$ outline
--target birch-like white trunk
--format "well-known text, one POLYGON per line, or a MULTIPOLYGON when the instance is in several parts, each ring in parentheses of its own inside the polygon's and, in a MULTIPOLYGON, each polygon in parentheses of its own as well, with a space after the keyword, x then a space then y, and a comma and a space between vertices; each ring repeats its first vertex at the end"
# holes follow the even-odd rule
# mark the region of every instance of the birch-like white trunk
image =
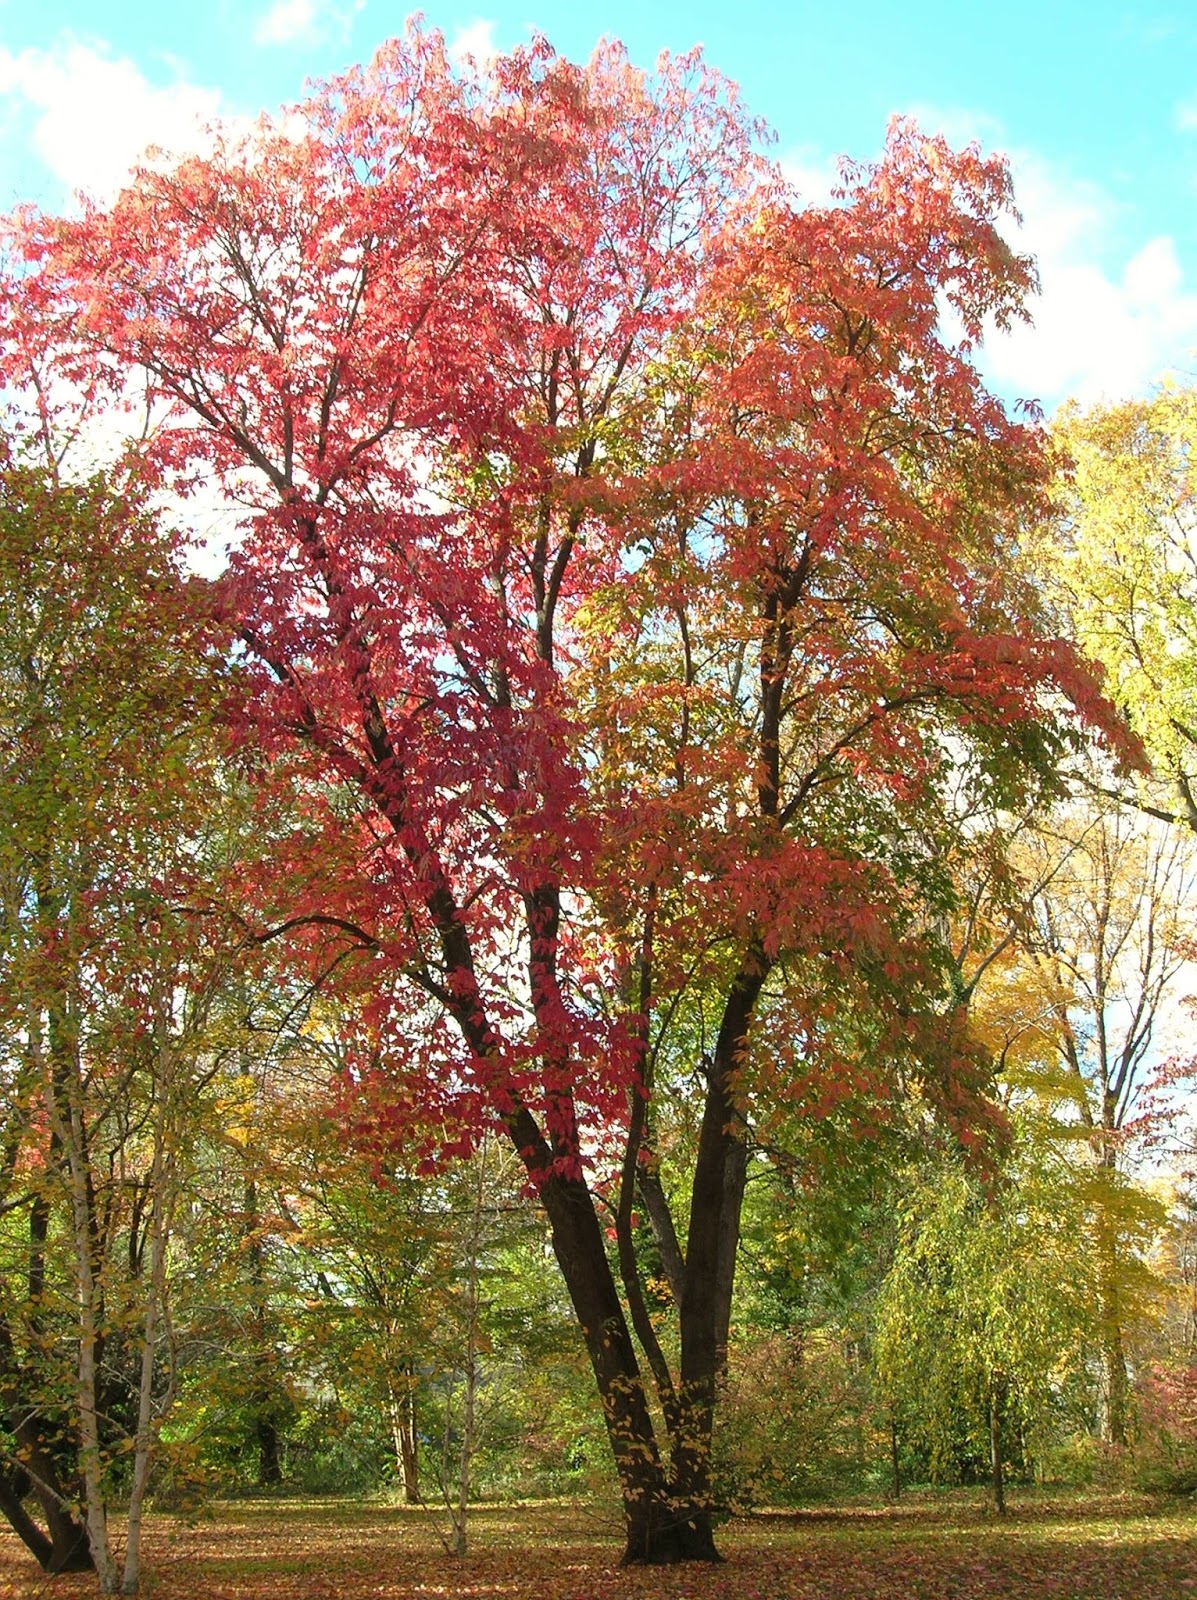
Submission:
POLYGON ((465 1309, 466 1316, 462 1424, 460 1451, 457 1462, 455 1494, 451 1497, 449 1483, 451 1415, 447 1396, 442 1453, 442 1494, 452 1527, 451 1553, 459 1556, 467 1553, 469 1500, 473 1458, 477 1444, 478 1360, 481 1300, 480 1296, 481 1256, 484 1228, 488 1149, 485 1143, 477 1158, 468 1246, 465 1309))
POLYGON ((153 1384, 160 1321, 164 1310, 167 1251, 173 1195, 174 1164, 169 1144, 174 1061, 165 1001, 159 994, 155 1009, 155 1051, 158 1073, 150 1177, 150 1261, 142 1319, 142 1340, 133 1471, 128 1510, 128 1527, 122 1588, 124 1595, 136 1595, 140 1579, 140 1552, 144 1503, 158 1430, 153 1401, 153 1384))

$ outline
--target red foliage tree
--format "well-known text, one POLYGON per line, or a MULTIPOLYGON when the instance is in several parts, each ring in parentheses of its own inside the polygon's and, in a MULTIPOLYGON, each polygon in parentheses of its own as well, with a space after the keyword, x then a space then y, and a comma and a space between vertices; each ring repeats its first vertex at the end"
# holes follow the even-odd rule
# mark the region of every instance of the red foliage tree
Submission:
POLYGON ((625 1502, 628 1559, 713 1558, 709 1435, 728 1326, 752 1109, 780 1097, 811 1117, 842 1103, 892 1102, 911 1080, 961 1133, 984 1114, 985 1073, 949 1009, 921 912, 932 877, 927 820, 947 816, 949 792, 1009 791, 1047 768, 1092 689, 1064 647, 1037 635, 1034 598, 1015 576, 1018 526, 1044 509, 1042 441, 987 396, 968 358, 985 316, 1016 316, 1032 275, 995 231, 1010 194, 1004 165, 896 125, 878 166, 847 169, 837 205, 808 209, 750 154, 753 134, 729 85, 686 56, 644 77, 611 45, 579 69, 537 43, 476 78, 453 74, 438 36, 415 30, 276 125, 174 166, 143 170, 112 207, 74 221, 22 220, 13 304, 87 372, 142 375, 165 419, 145 449, 147 466, 176 487, 213 479, 254 509, 225 585, 254 678, 245 724, 275 756, 320 777, 309 806, 319 854, 296 879, 294 923, 348 929, 369 952, 377 1067, 393 1102, 507 1130, 540 1200, 601 1394, 625 1502), (697 988, 712 1026, 701 1060, 700 1115, 684 1230, 670 1217, 653 1142, 653 1083, 697 988), (646 1310, 633 1245, 632 1196, 639 1192, 677 1303, 682 1357, 675 1381, 646 1310), (664 1408, 670 1461, 660 1449, 599 1215, 596 1170, 615 1151, 618 1272, 664 1408))

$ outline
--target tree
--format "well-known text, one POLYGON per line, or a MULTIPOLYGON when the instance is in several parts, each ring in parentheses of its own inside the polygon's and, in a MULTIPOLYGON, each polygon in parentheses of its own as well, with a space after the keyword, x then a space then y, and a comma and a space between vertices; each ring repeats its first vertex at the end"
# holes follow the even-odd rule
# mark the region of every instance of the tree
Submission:
POLYGON ((120 1582, 108 1537, 107 1506, 116 1459, 128 1464, 124 1591, 138 1587, 140 1516, 160 1418, 169 1403, 162 1353, 167 1314, 167 1250, 193 1080, 202 1067, 205 1015, 221 966, 220 942, 198 896, 202 817, 198 798, 214 745, 204 735, 215 688, 206 597, 185 585, 174 563, 171 541, 130 495, 99 480, 74 486, 8 461, 0 475, 0 583, 7 626, 0 647, 0 883, 0 1063, 7 1099, 3 1163, 5 1245, 17 1270, 0 1306, 0 1376, 6 1456, 0 1506, 41 1563, 52 1571, 93 1563, 106 1593, 120 1582), (46 1516, 43 1532, 20 1503, 31 1489, 46 1516), (58 1351, 73 1352, 73 1371, 62 1367, 58 1351), (75 1521, 79 1501, 86 1515, 86 1532, 75 1521))
POLYGON ((914 1186, 904 1208, 897 1252, 877 1305, 876 1360, 881 1383, 896 1416, 927 1444, 933 1469, 952 1471, 961 1453, 987 1460, 996 1510, 1003 1512, 1007 1436, 1041 1433, 1054 1390, 1082 1360, 1088 1316, 1088 1271, 1080 1205, 1071 1189, 1071 1173, 1055 1152, 1028 1141, 999 1196, 989 1198, 957 1167, 930 1174, 914 1186))
POLYGON ((143 378, 164 422, 145 448, 146 467, 177 486, 211 476, 255 509, 224 591, 255 679, 242 724, 288 770, 307 773, 312 821, 279 863, 296 885, 289 926, 308 943, 317 928, 359 949, 367 1038, 351 1076, 367 1108, 376 1076, 428 1138, 466 1149, 497 1124, 518 1152, 542 1207, 601 1396, 626 1510, 628 1559, 713 1558, 709 1438, 727 1331, 746 1164, 746 1099, 891 1100, 910 1082, 963 1134, 984 1114, 985 1069, 943 1017, 935 953, 916 948, 914 902, 936 888, 934 867, 903 849, 906 818, 936 806, 949 769, 1003 794, 1038 780, 1069 735, 1060 693, 1093 710, 1093 688, 1066 647, 1036 635, 1036 599, 1014 560, 1020 525, 1040 512, 1046 469, 1040 438, 986 395, 968 358, 985 316, 1017 316, 1032 275, 996 231, 1011 194, 1004 165, 896 125, 878 165, 847 169, 837 205, 802 209, 778 176, 757 165, 733 90, 690 55, 647 79, 612 45, 577 69, 537 42, 478 77, 454 76, 439 37, 415 30, 315 96, 294 119, 175 166, 145 169, 112 207, 75 222, 25 218, 16 229, 15 327, 35 317, 93 380, 143 378), (702 1053, 685 1064, 698 1110, 684 1229, 667 1216, 654 1176, 652 1098, 683 1012, 702 1053), (676 1379, 645 1315, 629 1220, 639 1189, 673 1288, 681 1325, 676 1379), (659 1391, 671 1458, 666 1466, 629 1329, 629 1314, 659 1391), (610 1172, 624 1313, 596 1206, 610 1172), (966 330, 954 346, 939 326, 941 299, 966 330))
POLYGON ((1129 1425, 1126 1335, 1143 1318, 1150 1281, 1143 1259, 1161 1220, 1158 1207, 1134 1172, 1136 1159, 1161 1142, 1177 1117, 1166 1083, 1183 1069, 1162 1059, 1180 1010, 1180 984, 1191 955, 1193 858, 1187 834, 1166 827, 1134 804, 1103 793, 1100 766, 1088 763, 1072 768, 1078 795, 975 836, 959 870, 969 887, 955 940, 959 990, 969 998, 972 1028, 1001 1067, 1003 1099, 1011 1108, 1034 1109, 1059 1150, 1076 1168, 1078 1202, 1083 1199, 1094 1265, 1091 1329, 1101 1381, 1097 1420, 1106 1443, 1126 1444, 1129 1425))
POLYGON ((1101 1434, 1108 1443, 1126 1444, 1129 1430, 1126 1330, 1136 1317, 1139 1246, 1154 1210, 1127 1180, 1126 1159, 1150 1128, 1152 1114, 1144 1099, 1159 1047, 1157 1035, 1193 946, 1188 908, 1192 893, 1193 865, 1185 837, 1144 822, 1137 813, 1108 802, 1095 812, 1066 814, 1025 844, 1041 887, 1033 906, 1034 927, 1028 947, 1040 1009, 1039 1033, 1056 1073, 1041 1087, 1055 1099, 1065 1130, 1083 1139, 1090 1162, 1092 1234, 1097 1272, 1102 1379, 1101 1434))
POLYGON ((1149 811, 1197 830, 1197 556, 1192 509, 1192 451, 1197 438, 1197 394, 1168 386, 1152 398, 1096 407, 1087 413, 1068 407, 1056 422, 1055 435, 1073 463, 1064 491, 1068 535, 1050 559, 1076 639, 1106 668, 1112 690, 1147 749, 1165 792, 1141 796, 1149 811))

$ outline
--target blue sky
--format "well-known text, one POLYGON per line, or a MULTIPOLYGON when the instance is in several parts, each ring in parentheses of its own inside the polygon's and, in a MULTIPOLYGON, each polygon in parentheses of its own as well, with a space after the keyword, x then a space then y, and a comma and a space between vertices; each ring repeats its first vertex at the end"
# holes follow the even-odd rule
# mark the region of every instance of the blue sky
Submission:
MULTIPOLYGON (((621 38, 639 63, 702 41, 710 61, 739 83, 749 107, 777 130, 776 153, 812 198, 822 197, 839 152, 866 158, 877 151, 892 112, 914 112, 926 127, 1009 152, 1026 221, 1021 243, 1038 254, 1044 283, 1034 329, 994 344, 986 359, 991 378, 1008 397, 1033 396, 1050 408, 1073 392, 1086 400, 1142 392, 1168 369, 1197 373, 1197 5, 1065 0, 893 4, 861 0, 842 12, 822 3, 657 3, 490 0, 460 5, 428 4, 426 20, 475 53, 508 48, 540 29, 567 56, 584 57, 602 33, 621 38)), ((307 78, 326 76, 369 56, 380 41, 402 28, 405 11, 376 0, 210 0, 175 4, 0 0, 0 209, 27 200, 59 209, 78 186, 110 194, 127 162, 148 142, 177 148, 191 139, 195 118, 250 117, 300 97, 307 78)))

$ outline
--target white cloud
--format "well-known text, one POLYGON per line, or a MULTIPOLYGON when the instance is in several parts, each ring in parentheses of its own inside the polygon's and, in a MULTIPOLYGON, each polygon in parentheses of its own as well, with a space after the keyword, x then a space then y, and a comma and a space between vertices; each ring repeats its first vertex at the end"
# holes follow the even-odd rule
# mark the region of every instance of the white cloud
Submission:
POLYGON ((1117 236, 1124 219, 1114 198, 1096 185, 1079 183, 1032 154, 1021 153, 1012 158, 1016 195, 1025 220, 1010 241, 1037 258, 1042 292, 1031 302, 1032 324, 989 339, 982 361, 992 380, 1005 392, 1041 400, 1050 408, 1071 395, 1084 403, 1122 398, 1145 391, 1168 371, 1187 363, 1197 342, 1197 286, 1187 285, 1173 238, 1163 234, 1135 243, 1129 256, 1117 250, 1117 236))
POLYGON ((476 19, 467 25, 457 29, 448 45, 448 54, 455 63, 462 65, 469 59, 478 69, 485 72, 500 53, 495 41, 496 24, 492 20, 476 19))
MULTIPOLYGON (((991 383, 1006 397, 1039 400, 1049 411, 1071 396, 1086 404, 1141 394, 1170 371, 1186 367, 1197 344, 1197 283, 1187 284, 1174 240, 1168 235, 1127 240, 1130 213, 1102 185, 1079 179, 1034 152, 1007 146, 1022 225, 1005 229, 1012 246, 1036 258, 1042 291, 1028 303, 1033 322, 989 337, 979 359, 991 383)), ((927 132, 941 132, 957 147, 977 138, 987 151, 1007 144, 1002 125, 978 110, 920 106, 910 113, 927 132)), ((1197 100, 1190 109, 1197 128, 1197 100)))
POLYGON ((179 151, 203 145, 203 128, 217 116, 221 104, 218 91, 178 81, 162 88, 150 84, 131 60, 113 58, 101 48, 66 35, 49 50, 27 49, 15 55, 0 45, 0 94, 10 105, 33 111, 32 144, 38 156, 69 191, 84 190, 100 200, 110 199, 149 145, 179 151))
POLYGON ((840 176, 838 159, 827 155, 811 146, 803 146, 785 152, 777 162, 785 179, 794 186, 802 203, 811 206, 823 206, 831 203, 833 189, 839 181, 840 176))
POLYGON ((259 19, 254 28, 253 37, 257 44, 289 45, 315 42, 333 33, 343 36, 347 35, 353 19, 362 8, 366 0, 349 0, 349 4, 336 4, 329 0, 274 0, 273 4, 259 19))
POLYGON ((255 25, 253 36, 256 43, 288 44, 311 38, 317 31, 317 10, 313 0, 278 0, 255 25))

